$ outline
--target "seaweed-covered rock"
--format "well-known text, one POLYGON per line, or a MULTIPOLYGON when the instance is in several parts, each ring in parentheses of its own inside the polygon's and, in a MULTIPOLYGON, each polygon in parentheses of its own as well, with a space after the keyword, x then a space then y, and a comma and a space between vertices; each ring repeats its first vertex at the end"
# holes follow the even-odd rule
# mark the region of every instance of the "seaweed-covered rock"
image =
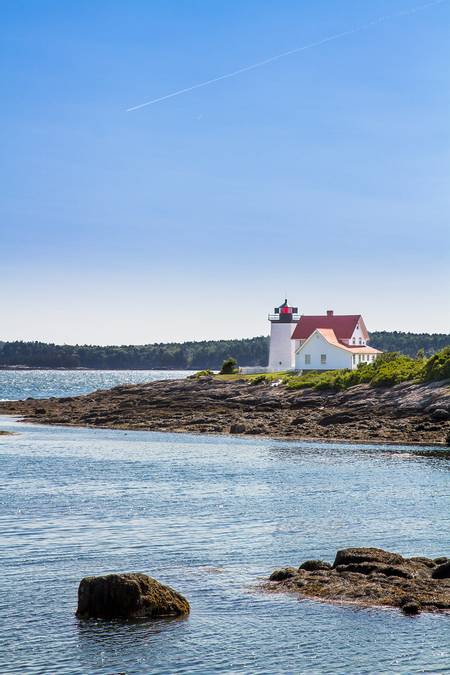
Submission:
POLYGON ((414 598, 404 597, 400 602, 400 607, 403 612, 408 615, 417 615, 421 610, 421 606, 419 602, 414 598))
POLYGON ((338 424, 347 424, 356 421, 354 416, 351 413, 339 411, 334 414, 324 416, 320 419, 319 424, 323 426, 328 426, 338 424))
POLYGON ((273 572, 270 577, 270 581, 281 581, 293 577, 296 572, 296 568, 291 567, 284 568, 278 569, 273 572))
POLYGON ((450 411, 442 408, 436 408, 431 414, 432 419, 435 421, 445 421, 449 419, 450 419, 450 411))
MULTIPOLYGON (((430 568, 434 568, 437 564, 435 560, 426 557, 420 556, 416 556, 410 558, 411 561, 421 563, 430 568)), ((445 560, 442 561, 445 562, 445 560)))
POLYGON ((443 556, 433 559, 433 562, 437 565, 441 565, 449 561, 449 560, 446 556, 443 556))
POLYGON ((230 434, 240 434, 245 433, 247 429, 245 425, 246 424, 239 423, 235 423, 230 426, 230 434))
POLYGON ((365 606, 385 606, 398 607, 406 614, 413 615, 423 611, 435 611, 450 610, 450 562, 443 557, 434 560, 424 557, 403 558, 400 554, 377 548, 351 548, 338 551, 333 565, 316 560, 305 561, 297 570, 286 568, 290 573, 279 574, 284 570, 277 570, 264 585, 265 589, 274 592, 294 592, 301 596, 325 600, 356 603, 365 606), (441 565, 437 565, 436 560, 445 560, 441 565))
POLYGON ((374 562, 383 563, 387 565, 392 565, 401 564, 403 560, 402 556, 398 554, 389 552, 378 548, 349 548, 337 551, 333 567, 335 568, 339 565, 348 565, 353 563, 374 562))
POLYGON ((314 571, 331 569, 332 565, 328 562, 320 560, 307 560, 300 565, 298 569, 300 570, 302 569, 308 571, 314 571))
POLYGON ((388 565, 378 562, 364 562, 360 563, 351 563, 347 565, 339 565, 335 568, 337 572, 341 573, 346 572, 352 572, 360 574, 367 575, 374 573, 382 574, 386 576, 395 576, 405 578, 412 578, 412 574, 405 568, 397 565, 388 565))
POLYGON ((450 577, 450 561, 442 564, 435 568, 434 569, 432 573, 432 577, 435 579, 449 579, 450 577))
POLYGON ((78 606, 76 614, 80 618, 99 618, 103 619, 126 618, 154 618, 158 617, 188 615, 190 608, 187 599, 173 589, 142 573, 125 573, 100 576, 86 577, 81 580, 78 591, 78 606))

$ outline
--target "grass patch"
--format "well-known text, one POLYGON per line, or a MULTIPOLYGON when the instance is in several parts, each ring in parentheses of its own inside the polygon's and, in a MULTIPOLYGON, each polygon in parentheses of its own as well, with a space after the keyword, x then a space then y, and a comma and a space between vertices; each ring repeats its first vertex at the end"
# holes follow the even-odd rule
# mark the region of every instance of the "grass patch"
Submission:
POLYGON ((210 376, 214 375, 214 371, 210 369, 205 369, 197 372, 192 375, 188 376, 187 380, 188 379, 200 379, 201 377, 210 376))
POLYGON ((287 378, 292 377, 295 373, 287 371, 271 373, 264 373, 244 374, 236 373, 227 375, 217 374, 214 378, 223 381, 247 381, 252 384, 262 384, 266 383, 269 384, 273 382, 281 380, 284 382, 287 378))

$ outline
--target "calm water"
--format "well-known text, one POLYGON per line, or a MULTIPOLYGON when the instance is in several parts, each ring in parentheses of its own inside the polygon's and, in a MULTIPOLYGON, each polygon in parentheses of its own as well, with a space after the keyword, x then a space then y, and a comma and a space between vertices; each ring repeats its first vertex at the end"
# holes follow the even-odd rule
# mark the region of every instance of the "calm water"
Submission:
POLYGON ((0 426, 21 432, 16 436, 0 438, 0 672, 23 674, 93 674, 324 673, 450 673, 450 616, 425 615, 410 619, 393 610, 358 609, 262 594, 255 585, 278 565, 293 564, 314 556, 332 560, 337 548, 350 545, 378 545, 407 554, 449 554, 450 512, 450 461, 414 456, 410 448, 333 445, 137 432, 36 427, 1 418, 0 426), (139 623, 79 622, 74 616, 78 583, 83 575, 138 570, 147 572, 187 594, 193 610, 188 620, 139 623))
POLYGON ((24 399, 28 397, 39 398, 80 395, 100 389, 107 389, 122 384, 134 384, 156 380, 184 378, 194 371, 117 370, 64 371, 56 370, 0 370, 0 400, 15 400, 24 399))

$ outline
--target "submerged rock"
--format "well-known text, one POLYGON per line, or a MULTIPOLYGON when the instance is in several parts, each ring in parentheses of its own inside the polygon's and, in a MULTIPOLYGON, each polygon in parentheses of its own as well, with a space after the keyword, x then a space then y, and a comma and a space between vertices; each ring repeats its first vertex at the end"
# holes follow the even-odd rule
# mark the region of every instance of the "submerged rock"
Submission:
POLYGON ((76 614, 80 618, 100 618, 104 619, 125 618, 155 618, 159 617, 187 615, 191 609, 187 599, 173 589, 142 573, 125 573, 123 574, 111 574, 103 576, 86 577, 81 580, 78 591, 78 606, 76 614))
POLYGON ((376 548, 348 548, 337 552, 333 565, 319 560, 309 560, 302 563, 298 569, 288 568, 274 572, 264 586, 266 590, 278 592, 292 592, 301 596, 324 600, 356 603, 365 606, 388 606, 400 608, 405 614, 414 615, 422 611, 435 611, 450 610, 450 561, 444 556, 434 559, 422 557, 405 558, 399 554, 376 548), (443 561, 440 565, 435 561, 443 561))
POLYGON ((420 603, 416 599, 412 598, 405 597, 405 598, 401 600, 399 605, 401 609, 405 614, 410 615, 417 615, 422 610, 420 603))

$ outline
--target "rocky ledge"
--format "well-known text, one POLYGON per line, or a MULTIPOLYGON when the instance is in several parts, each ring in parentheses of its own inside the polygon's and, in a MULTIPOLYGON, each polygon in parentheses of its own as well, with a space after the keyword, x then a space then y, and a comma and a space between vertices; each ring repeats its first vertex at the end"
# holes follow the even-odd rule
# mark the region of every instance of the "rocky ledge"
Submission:
POLYGON ((384 606, 400 608, 405 614, 416 614, 422 611, 450 611, 450 559, 445 556, 433 559, 422 557, 405 558, 398 554, 376 548, 351 548, 338 551, 333 564, 320 560, 307 560, 297 568, 289 567, 275 570, 264 585, 265 589, 271 592, 283 592, 294 593, 300 596, 327 601, 353 603, 363 606, 384 606))
POLYGON ((67 398, 5 402, 0 402, 0 414, 11 414, 23 416, 25 420, 40 423, 159 431, 246 434, 253 435, 260 434, 281 438, 338 440, 367 442, 406 443, 445 443, 450 433, 450 389, 448 381, 419 385, 404 383, 388 388, 375 388, 365 384, 352 387, 342 392, 320 391, 310 389, 292 390, 281 384, 252 384, 249 380, 225 381, 212 377, 202 377, 198 379, 162 381, 136 385, 124 385, 82 396, 67 398))

